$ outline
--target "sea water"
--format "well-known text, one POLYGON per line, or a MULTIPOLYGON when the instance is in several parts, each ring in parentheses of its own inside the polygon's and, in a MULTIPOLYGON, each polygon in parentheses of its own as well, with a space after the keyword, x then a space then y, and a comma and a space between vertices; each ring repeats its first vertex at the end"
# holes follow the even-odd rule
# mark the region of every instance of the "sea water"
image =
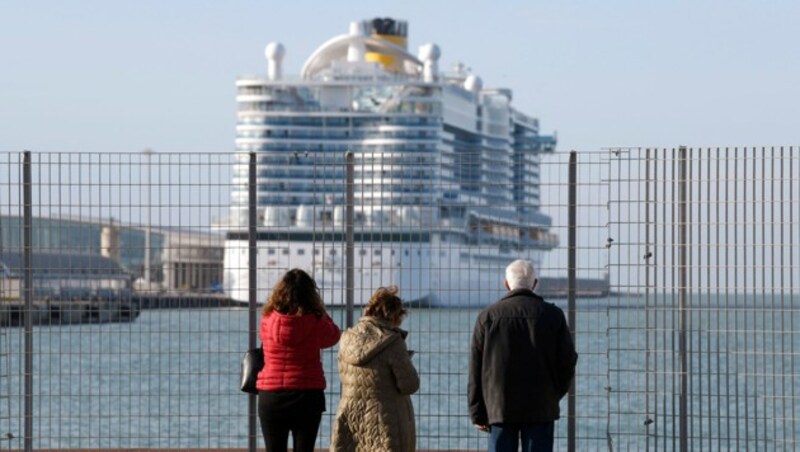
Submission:
MULTIPOLYGON (((246 448, 248 432, 248 396, 238 390, 241 358, 248 345, 248 311, 244 309, 191 309, 183 310, 146 310, 133 323, 37 326, 33 330, 33 448, 97 449, 102 448, 246 448)), ((577 300, 576 326, 579 357, 576 385, 577 436, 579 449, 606 449, 617 444, 658 447, 675 434, 677 421, 656 417, 659 411, 672 413, 675 401, 676 379, 671 376, 678 350, 675 331, 678 315, 654 309, 646 311, 640 299, 619 303, 608 300, 577 300), (652 411, 652 425, 644 427, 648 411, 652 411)), ((471 334, 479 309, 412 309, 402 326, 409 331, 407 343, 421 377, 420 391, 413 396, 419 449, 485 449, 487 435, 474 429, 467 414, 467 377, 471 334)), ((783 405, 770 405, 771 413, 758 413, 760 402, 754 398, 747 415, 756 421, 755 431, 731 432, 731 423, 712 416, 707 404, 720 404, 719 398, 691 397, 692 428, 711 438, 757 435, 759 426, 781 436, 796 425, 800 407, 796 386, 800 373, 800 359, 786 353, 800 351, 800 335, 790 334, 791 344, 767 331, 787 331, 790 321, 800 328, 798 297, 776 312, 762 309, 724 320, 724 306, 717 306, 714 317, 697 317, 691 331, 733 329, 739 323, 773 341, 765 346, 783 350, 780 369, 789 377, 757 379, 783 398, 783 405), (764 417, 777 413, 784 424, 768 424, 764 417)), ((12 449, 21 447, 24 430, 24 331, 20 328, 0 328, 0 433, 14 437, 7 442, 12 449)), ((320 427, 318 447, 327 448, 339 394, 335 347, 321 354, 328 385, 326 392, 327 409, 320 427)), ((747 351, 747 334, 702 342, 702 335, 694 334, 688 346, 695 351, 690 360, 719 359, 720 349, 747 351)), ((734 396, 742 375, 725 378, 716 373, 690 381, 696 391, 734 396)), ((566 445, 566 419, 560 420, 556 427, 557 447, 566 445)), ((343 308, 331 308, 334 321, 343 327, 346 316, 343 308)), ((708 443, 711 448, 735 447, 739 443, 728 441, 708 443)), ((750 362, 750 373, 759 373, 761 364, 750 362)), ((728 363, 726 369, 740 369, 741 362, 728 363)), ((566 398, 562 403, 562 416, 567 410, 566 398)))

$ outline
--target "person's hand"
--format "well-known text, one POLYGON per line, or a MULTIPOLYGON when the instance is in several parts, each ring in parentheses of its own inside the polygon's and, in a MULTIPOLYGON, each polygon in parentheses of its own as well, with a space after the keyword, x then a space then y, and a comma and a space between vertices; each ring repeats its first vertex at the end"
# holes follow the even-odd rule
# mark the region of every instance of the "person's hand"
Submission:
POLYGON ((485 432, 489 432, 489 425, 484 425, 474 424, 476 428, 480 431, 485 432))

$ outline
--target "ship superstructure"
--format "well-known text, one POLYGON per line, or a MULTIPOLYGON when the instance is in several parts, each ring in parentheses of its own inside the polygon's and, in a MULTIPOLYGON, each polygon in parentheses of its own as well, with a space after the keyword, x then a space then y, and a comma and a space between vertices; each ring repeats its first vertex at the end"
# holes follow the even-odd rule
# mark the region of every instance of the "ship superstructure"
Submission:
POLYGON ((266 47, 267 77, 245 76, 237 81, 238 120, 231 214, 226 227, 225 289, 235 299, 247 299, 247 189, 248 153, 257 152, 258 266, 258 299, 264 301, 271 287, 288 268, 299 267, 310 271, 328 294, 326 303, 343 303, 344 270, 345 152, 354 153, 354 204, 356 304, 363 304, 376 287, 397 283, 405 299, 431 305, 485 305, 488 290, 494 297, 505 265, 515 258, 529 258, 539 265, 545 252, 557 246, 557 237, 549 232, 550 218, 540 211, 539 185, 540 155, 555 150, 555 137, 540 135, 537 120, 511 107, 511 90, 483 88, 481 79, 460 65, 450 73, 439 72, 440 49, 434 43, 421 46, 416 56, 407 51, 407 23, 387 18, 351 23, 349 33, 332 38, 317 49, 304 64, 299 80, 283 77, 284 46, 273 42, 266 47))

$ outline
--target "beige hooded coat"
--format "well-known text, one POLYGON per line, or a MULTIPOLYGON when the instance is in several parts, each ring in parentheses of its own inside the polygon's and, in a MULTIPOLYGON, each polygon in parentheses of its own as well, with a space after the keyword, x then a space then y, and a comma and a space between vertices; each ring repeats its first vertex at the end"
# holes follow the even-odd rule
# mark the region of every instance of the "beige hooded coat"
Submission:
POLYGON ((342 394, 333 428, 333 434, 330 450, 334 452, 413 452, 416 447, 415 420, 410 396, 419 389, 419 376, 411 361, 404 339, 407 332, 375 318, 366 316, 361 318, 357 325, 342 334, 338 358, 342 389, 342 394))

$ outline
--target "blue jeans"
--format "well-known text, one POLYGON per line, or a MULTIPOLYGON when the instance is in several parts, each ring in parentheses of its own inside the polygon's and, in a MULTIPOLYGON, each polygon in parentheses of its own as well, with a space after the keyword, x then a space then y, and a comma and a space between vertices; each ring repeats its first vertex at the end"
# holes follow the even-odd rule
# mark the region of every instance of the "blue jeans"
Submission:
POLYGON ((553 450, 554 426, 554 422, 526 424, 494 424, 490 426, 489 448, 489 452, 517 452, 519 447, 520 439, 522 444, 522 452, 538 452, 543 451, 550 452, 553 450))

